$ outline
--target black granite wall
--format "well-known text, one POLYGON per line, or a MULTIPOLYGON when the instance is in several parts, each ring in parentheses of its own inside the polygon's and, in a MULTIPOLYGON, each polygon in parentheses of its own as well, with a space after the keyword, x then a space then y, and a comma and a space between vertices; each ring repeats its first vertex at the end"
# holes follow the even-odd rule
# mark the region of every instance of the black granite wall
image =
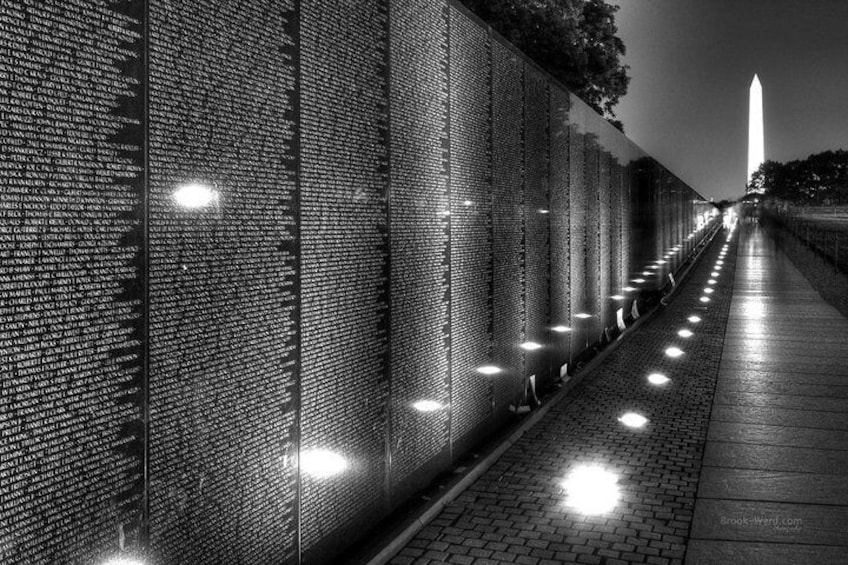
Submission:
POLYGON ((121 2, 25 0, 0 4, 0 291, 0 562, 12 565, 66 563, 105 565, 112 556, 136 557, 150 564, 330 563, 390 512, 500 426, 524 403, 531 375, 540 393, 549 388, 615 327, 617 309, 628 311, 639 290, 656 290, 693 245, 698 196, 453 0, 366 0, 352 10, 331 0, 126 0, 121 2), (644 269, 677 244, 684 245, 662 268, 644 269))

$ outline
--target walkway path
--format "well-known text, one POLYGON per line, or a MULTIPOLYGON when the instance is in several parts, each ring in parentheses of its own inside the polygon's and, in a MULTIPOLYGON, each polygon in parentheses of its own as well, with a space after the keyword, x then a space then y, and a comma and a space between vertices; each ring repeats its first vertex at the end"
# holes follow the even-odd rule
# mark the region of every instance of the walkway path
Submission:
POLYGON ((759 228, 747 225, 728 241, 720 234, 669 305, 625 341, 556 405, 467 490, 454 500, 390 561, 391 565, 600 564, 713 564, 848 563, 848 321, 820 299, 793 265, 759 228), (648 418, 643 428, 626 427, 623 416, 630 411, 648 418), (581 503, 597 504, 610 498, 611 509, 601 513, 587 512, 581 503), (658 372, 670 380, 664 384, 652 385, 647 377, 658 372), (575 479, 588 467, 589 483, 580 485, 575 479), (682 356, 667 356, 668 347, 679 347, 682 356))
POLYGON ((848 563, 848 320, 821 299, 800 273, 760 228, 743 230, 737 262, 734 289, 697 500, 686 563, 745 563, 749 564, 848 563))

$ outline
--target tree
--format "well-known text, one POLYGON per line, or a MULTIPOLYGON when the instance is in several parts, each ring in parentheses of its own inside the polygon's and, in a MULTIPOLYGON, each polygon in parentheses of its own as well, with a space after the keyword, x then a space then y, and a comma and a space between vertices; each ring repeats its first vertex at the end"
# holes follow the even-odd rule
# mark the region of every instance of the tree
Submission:
POLYGON ((588 104, 623 131, 622 123, 615 119, 613 108, 626 92, 630 79, 627 75, 628 66, 621 64, 620 59, 625 53, 625 46, 617 34, 614 16, 619 7, 608 5, 602 0, 463 0, 466 6, 588 104))
POLYGON ((764 162, 751 176, 751 186, 764 189, 767 196, 790 201, 801 204, 812 203, 841 203, 848 202, 848 150, 835 150, 811 155, 803 160, 795 160, 784 163, 769 160, 764 162))

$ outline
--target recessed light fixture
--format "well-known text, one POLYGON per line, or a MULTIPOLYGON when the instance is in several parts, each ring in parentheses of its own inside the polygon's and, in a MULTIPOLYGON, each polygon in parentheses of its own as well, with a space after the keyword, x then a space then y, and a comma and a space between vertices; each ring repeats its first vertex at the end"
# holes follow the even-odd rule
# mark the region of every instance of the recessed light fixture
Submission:
POLYGON ((678 333, 679 336, 684 338, 688 338, 694 335, 692 331, 688 329, 681 329, 678 333))
POLYGON ((709 287, 706 287, 704 290, 705 293, 708 294, 712 294, 714 291, 714 289, 709 287))
POLYGON ((663 374, 659 373, 653 373, 648 375, 647 379, 651 384, 659 386, 667 383, 670 379, 663 374))
POLYGON ((706 282, 710 285, 714 285, 718 282, 716 280, 711 278, 706 282))
POLYGON ((591 315, 592 314, 580 312, 582 313, 576 313, 574 316, 579 319, 585 319, 590 318, 593 316, 591 315))
POLYGON ((622 289, 625 292, 632 292, 637 290, 639 290, 634 287, 630 286, 627 286, 622 289))
POLYGON ((584 465, 574 469, 562 484, 566 491, 566 505, 579 513, 587 515, 599 515, 613 510, 619 501, 620 495, 617 484, 618 476, 597 465, 584 465))
POLYGON ((624 299, 624 296, 620 295, 614 295, 610 296, 610 299, 614 300, 619 301, 624 299))
POLYGON ((706 296, 701 296, 699 300, 703 303, 705 303, 710 302, 710 298, 706 296))
POLYGON ((698 316, 696 315, 692 315, 687 318, 687 320, 691 323, 697 323, 701 322, 702 319, 698 316))
POLYGON ((632 428, 640 428, 644 426, 648 421, 643 415, 633 412, 627 412, 618 419, 625 425, 632 428))
POLYGON ((538 343, 530 341, 521 344, 520 347, 523 349, 530 351, 536 350, 542 348, 542 345, 538 343))
POLYGON ((669 357, 674 358, 678 358, 685 353, 679 348, 675 346, 671 346, 673 347, 669 347, 665 350, 665 354, 669 357))
POLYGON ((645 279, 641 278, 636 278, 638 279, 633 279, 632 283, 633 282, 639 284, 646 282, 645 279))
POLYGON ((552 331, 559 333, 563 333, 570 332, 571 328, 567 326, 561 325, 551 327, 552 331))
POLYGON ((487 375, 492 375, 500 373, 502 369, 496 366, 490 365, 486 365, 477 368, 476 371, 482 374, 487 375))

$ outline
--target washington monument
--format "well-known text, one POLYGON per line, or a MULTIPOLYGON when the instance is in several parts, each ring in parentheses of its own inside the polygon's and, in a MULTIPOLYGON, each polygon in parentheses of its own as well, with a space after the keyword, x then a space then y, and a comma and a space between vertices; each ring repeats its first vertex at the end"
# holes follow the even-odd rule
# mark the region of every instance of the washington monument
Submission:
POLYGON ((749 125, 747 177, 745 183, 747 187, 750 182, 752 173, 754 173, 764 161, 764 137, 763 114, 763 100, 762 87, 757 75, 755 73, 750 87, 749 96, 749 125))

